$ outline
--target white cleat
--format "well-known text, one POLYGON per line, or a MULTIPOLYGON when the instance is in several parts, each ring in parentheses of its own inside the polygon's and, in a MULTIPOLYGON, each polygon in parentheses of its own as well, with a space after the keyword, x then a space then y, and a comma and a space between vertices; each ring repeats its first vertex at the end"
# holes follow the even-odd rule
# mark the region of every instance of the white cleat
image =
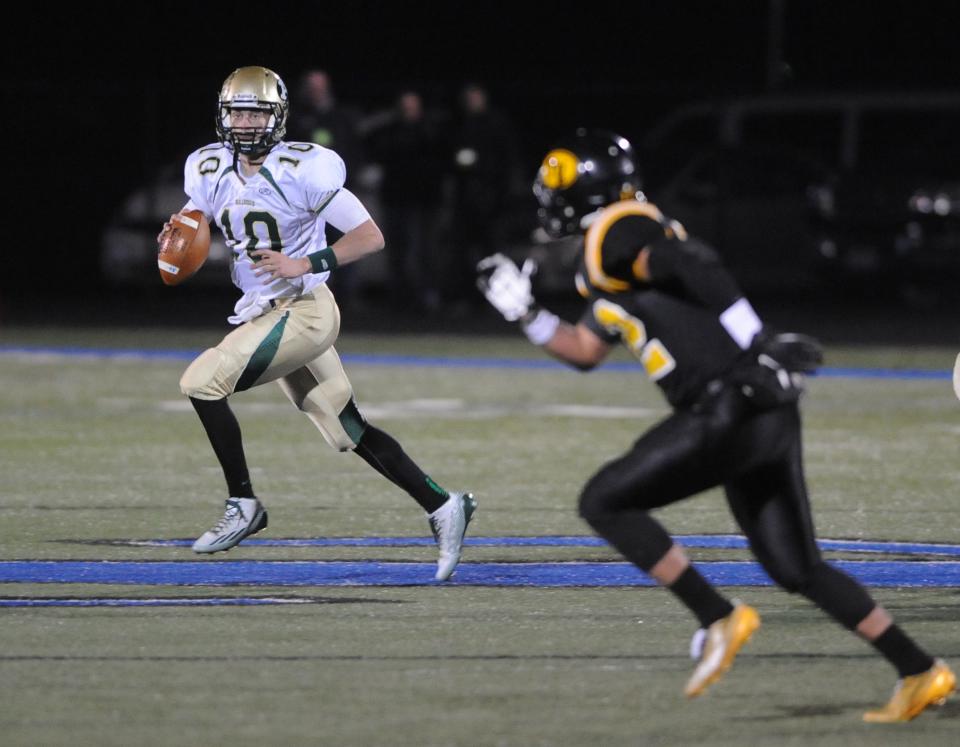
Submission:
POLYGON ((226 507, 224 515, 216 525, 196 540, 192 547, 195 553, 212 553, 229 550, 247 537, 267 527, 268 521, 267 512, 256 498, 228 498, 225 503, 226 507))
POLYGON ((464 535, 467 527, 477 507, 477 502, 471 493, 461 493, 451 492, 450 497, 442 506, 428 516, 429 524, 439 548, 439 556, 435 580, 444 581, 450 578, 460 560, 464 535))

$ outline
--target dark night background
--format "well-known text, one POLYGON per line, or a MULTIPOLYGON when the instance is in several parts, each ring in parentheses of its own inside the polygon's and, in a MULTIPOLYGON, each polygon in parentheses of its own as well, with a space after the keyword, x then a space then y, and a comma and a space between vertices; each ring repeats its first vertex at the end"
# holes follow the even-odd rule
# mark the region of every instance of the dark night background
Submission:
POLYGON ((8 153, 5 179, 9 216, 0 320, 28 321, 33 309, 61 291, 92 306, 108 303, 96 263, 101 230, 124 197, 172 162, 179 169, 187 152, 213 139, 215 96, 224 77, 236 66, 261 63, 277 71, 291 85, 306 68, 323 68, 331 74, 338 99, 368 111, 387 106, 401 85, 419 85, 430 104, 453 106, 458 87, 467 80, 481 81, 516 123, 531 176, 552 138, 581 124, 611 127, 634 139, 674 107, 705 98, 778 91, 960 91, 960 47, 954 2, 838 0, 657 0, 628 3, 463 3, 361 2, 188 3, 91 3, 55 11, 38 4, 21 6, 16 22, 7 25, 1 90, 8 107, 3 131, 8 153))

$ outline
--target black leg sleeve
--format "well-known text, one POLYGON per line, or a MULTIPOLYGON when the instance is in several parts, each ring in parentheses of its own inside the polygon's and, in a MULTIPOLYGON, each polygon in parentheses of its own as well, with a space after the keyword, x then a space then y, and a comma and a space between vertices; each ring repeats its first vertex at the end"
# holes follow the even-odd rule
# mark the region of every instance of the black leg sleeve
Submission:
POLYGON ((779 443, 776 458, 732 479, 725 486, 732 512, 749 540, 751 549, 772 579, 787 591, 805 596, 847 629, 853 630, 877 605, 864 587, 853 578, 823 562, 817 545, 803 471, 799 415, 795 408, 780 408, 762 416, 745 436, 742 447, 756 453, 779 443))
POLYGON ((418 467, 416 463, 408 456, 397 441, 388 434, 368 423, 365 430, 354 451, 379 473, 411 495, 427 513, 432 513, 449 498, 449 493, 438 485, 418 467))
POLYGON ((633 509, 606 514, 590 513, 580 513, 596 533, 609 543, 628 560, 645 572, 649 572, 666 554, 674 542, 661 524, 654 519, 645 511, 633 509))
MULTIPOLYGON (((606 514, 590 513, 582 515, 595 531, 615 548, 628 560, 647 573, 667 554, 673 544, 673 540, 662 526, 645 511, 635 509, 606 514)), ((689 566, 669 588, 681 602, 697 617, 701 626, 705 628, 731 612, 733 607, 693 566, 689 566)))
POLYGON ((226 399, 210 400, 203 400, 191 397, 190 401, 202 422, 214 451, 224 473, 230 496, 237 497, 254 497, 252 486, 245 458, 240 427, 226 399))
POLYGON ((804 584, 796 591, 809 599, 847 629, 855 632, 859 623, 864 620, 877 605, 865 588, 857 581, 848 575, 824 562, 820 562, 810 569, 804 584))
MULTIPOLYGON (((855 579, 825 563, 821 562, 812 569, 808 583, 798 591, 808 598, 842 625, 853 632, 857 627, 876 607, 876 603, 865 588, 855 579)), ((933 666, 933 659, 896 625, 891 625, 887 630, 871 643, 897 670, 900 677, 918 674, 933 666)))

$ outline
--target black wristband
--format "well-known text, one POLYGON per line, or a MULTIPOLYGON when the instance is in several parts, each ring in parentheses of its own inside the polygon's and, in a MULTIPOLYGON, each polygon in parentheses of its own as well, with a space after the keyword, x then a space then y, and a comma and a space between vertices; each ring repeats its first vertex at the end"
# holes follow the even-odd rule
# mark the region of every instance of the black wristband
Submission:
POLYGON ((313 273, 329 272, 333 270, 339 265, 335 253, 331 247, 327 247, 317 252, 309 254, 307 257, 310 262, 313 273))

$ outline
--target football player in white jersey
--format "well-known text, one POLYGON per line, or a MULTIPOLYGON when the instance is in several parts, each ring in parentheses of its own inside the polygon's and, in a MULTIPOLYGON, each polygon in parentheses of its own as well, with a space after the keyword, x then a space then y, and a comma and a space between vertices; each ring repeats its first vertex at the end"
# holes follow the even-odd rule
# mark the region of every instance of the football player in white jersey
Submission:
POLYGON ((186 161, 184 183, 189 200, 182 210, 198 209, 221 229, 232 252, 231 277, 243 294, 228 320, 239 327, 190 363, 179 384, 198 414, 225 475, 229 493, 223 518, 192 545, 196 553, 225 551, 267 526, 267 512, 254 493, 245 458, 240 427, 228 404, 229 395, 275 380, 291 402, 315 424, 329 444, 340 451, 354 450, 378 472, 409 493, 424 509, 440 550, 436 579, 449 579, 459 561, 464 533, 477 504, 471 493, 447 492, 422 471, 391 436, 367 422, 356 405, 351 385, 333 346, 339 333, 340 311, 325 281, 336 268, 384 248, 384 238, 362 203, 344 187, 345 165, 337 153, 315 144, 283 141, 288 111, 288 96, 283 81, 269 69, 257 66, 237 68, 226 80, 220 92, 217 122, 219 142, 196 150, 186 161), (344 233, 332 246, 325 244, 326 223, 344 233))

